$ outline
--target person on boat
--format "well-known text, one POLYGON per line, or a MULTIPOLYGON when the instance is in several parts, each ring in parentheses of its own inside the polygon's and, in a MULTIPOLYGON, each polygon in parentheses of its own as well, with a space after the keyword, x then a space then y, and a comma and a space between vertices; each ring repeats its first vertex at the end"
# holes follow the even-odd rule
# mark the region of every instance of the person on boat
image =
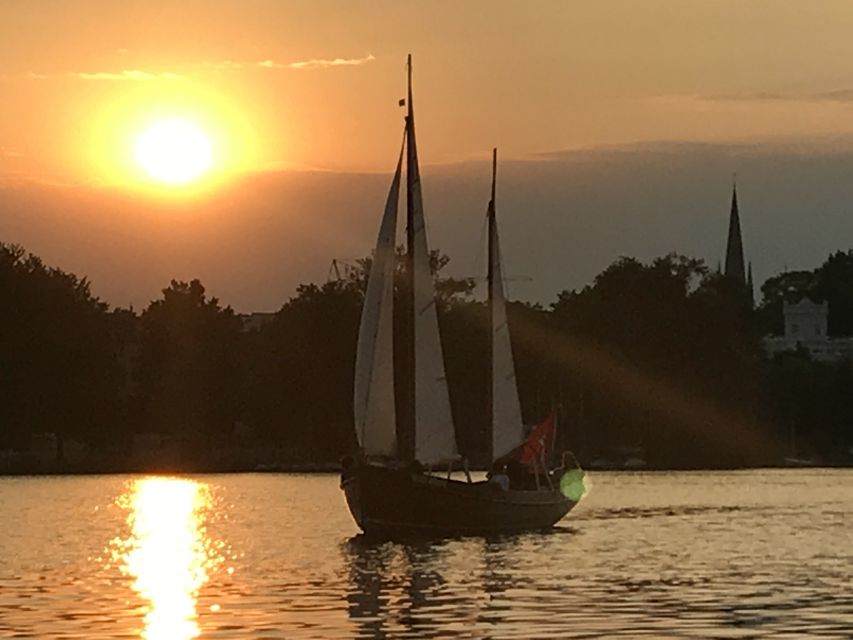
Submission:
POLYGON ((516 458, 512 458, 506 464, 506 472, 510 483, 514 488, 523 490, 534 489, 538 488, 536 476, 537 471, 532 467, 522 462, 516 458))
POLYGON ((510 486, 510 479, 506 472, 505 466, 497 461, 488 474, 488 480, 490 484, 499 488, 504 491, 508 491, 510 486))

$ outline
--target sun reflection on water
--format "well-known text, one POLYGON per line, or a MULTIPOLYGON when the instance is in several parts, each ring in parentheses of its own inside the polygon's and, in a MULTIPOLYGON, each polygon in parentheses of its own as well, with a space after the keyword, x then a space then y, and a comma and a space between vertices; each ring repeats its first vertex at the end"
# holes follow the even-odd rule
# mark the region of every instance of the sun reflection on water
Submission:
POLYGON ((197 596, 216 560, 205 531, 205 517, 211 506, 211 499, 206 485, 192 480, 173 478, 146 478, 134 481, 131 488, 118 503, 129 511, 128 522, 131 529, 131 536, 120 544, 124 572, 134 578, 133 588, 148 602, 141 636, 147 640, 189 640, 200 635, 196 609, 197 596))

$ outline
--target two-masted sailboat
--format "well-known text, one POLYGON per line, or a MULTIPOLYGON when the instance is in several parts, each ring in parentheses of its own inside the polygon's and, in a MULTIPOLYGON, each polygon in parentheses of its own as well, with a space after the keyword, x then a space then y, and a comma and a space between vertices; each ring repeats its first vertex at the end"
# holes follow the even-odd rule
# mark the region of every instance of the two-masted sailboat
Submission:
POLYGON ((360 528, 367 533, 392 534, 425 533, 484 534, 548 528, 564 517, 580 497, 566 490, 562 469, 548 470, 541 446, 522 452, 525 438, 509 333, 495 207, 496 151, 493 160, 492 192, 488 208, 488 297, 491 331, 491 460, 514 462, 514 474, 497 468, 491 480, 478 482, 458 480, 428 472, 459 460, 447 386, 421 192, 414 122, 410 56, 408 62, 408 94, 403 145, 388 195, 368 279, 358 338, 354 391, 354 414, 359 453, 344 460, 341 482, 350 511, 360 528), (408 369, 405 376, 395 376, 394 331, 395 238, 404 154, 406 169, 407 248, 404 291, 406 354, 395 361, 408 369), (394 386, 404 380, 408 400, 405 412, 397 409, 394 386), (525 469, 525 477, 519 477, 518 469, 525 469))

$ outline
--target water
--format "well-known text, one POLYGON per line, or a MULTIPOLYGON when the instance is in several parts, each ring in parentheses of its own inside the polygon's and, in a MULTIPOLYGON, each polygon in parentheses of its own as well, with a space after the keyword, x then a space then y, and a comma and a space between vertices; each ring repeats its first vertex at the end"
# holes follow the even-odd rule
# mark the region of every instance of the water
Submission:
POLYGON ((194 638, 380 638, 384 637, 553 638, 641 637, 668 638, 852 638, 853 626, 853 471, 798 470, 719 473, 592 474, 592 494, 552 533, 400 544, 375 544, 358 537, 333 475, 210 475, 171 479, 121 476, 0 478, 0 637, 179 640, 194 638))

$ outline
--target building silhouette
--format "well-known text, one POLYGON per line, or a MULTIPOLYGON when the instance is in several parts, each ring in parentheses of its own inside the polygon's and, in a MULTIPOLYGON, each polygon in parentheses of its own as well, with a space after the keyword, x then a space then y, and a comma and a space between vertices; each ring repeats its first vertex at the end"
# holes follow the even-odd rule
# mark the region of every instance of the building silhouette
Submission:
POLYGON ((772 356, 781 353, 802 350, 806 351, 812 359, 823 362, 840 362, 853 357, 853 337, 832 337, 828 335, 828 322, 829 306, 827 302, 814 302, 805 296, 796 302, 783 301, 784 333, 780 336, 767 336, 764 340, 764 347, 768 354, 772 356))
MULTIPOLYGON (((744 258, 743 245, 740 223, 737 196, 736 183, 733 187, 725 261, 724 275, 735 279, 744 286, 748 285, 744 258)), ((751 281, 751 264, 749 271, 751 281)))
POLYGON ((725 267, 722 273, 727 277, 732 279, 741 285, 748 296, 750 306, 754 305, 754 288, 751 262, 747 263, 744 257, 743 242, 740 221, 736 183, 733 186, 725 260, 725 267))

